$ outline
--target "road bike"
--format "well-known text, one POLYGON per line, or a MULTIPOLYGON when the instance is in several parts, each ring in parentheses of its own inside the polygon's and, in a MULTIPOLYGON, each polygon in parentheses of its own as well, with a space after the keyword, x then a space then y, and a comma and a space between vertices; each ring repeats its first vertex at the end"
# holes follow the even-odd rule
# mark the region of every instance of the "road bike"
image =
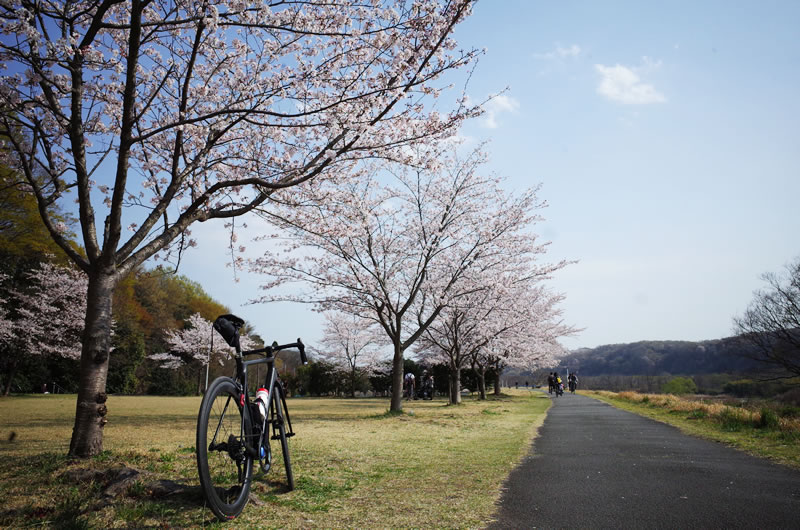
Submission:
POLYGON ((196 450, 199 478, 207 504, 220 521, 233 519, 241 513, 248 501, 253 472, 253 461, 258 460, 263 473, 268 472, 272 466, 272 453, 269 440, 280 440, 289 491, 295 489, 287 438, 294 436, 287 406, 284 388, 278 376, 275 361, 279 352, 288 349, 298 349, 303 364, 307 363, 304 345, 299 337, 295 343, 280 345, 276 343, 260 349, 241 351, 238 331, 245 324, 241 318, 228 314, 217 318, 213 326, 235 351, 236 371, 234 377, 219 377, 208 387, 202 401, 197 423, 196 450), (267 364, 267 372, 257 399, 251 400, 248 388, 248 368, 261 364, 267 364), (252 360, 245 360, 245 356, 261 356, 252 360))

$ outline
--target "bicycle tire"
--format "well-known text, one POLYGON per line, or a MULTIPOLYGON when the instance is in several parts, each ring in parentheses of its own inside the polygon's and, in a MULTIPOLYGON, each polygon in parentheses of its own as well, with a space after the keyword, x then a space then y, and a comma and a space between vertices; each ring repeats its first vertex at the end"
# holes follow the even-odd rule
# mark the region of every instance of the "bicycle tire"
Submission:
POLYGON ((283 389, 280 384, 276 384, 273 398, 275 401, 275 407, 277 418, 278 429, 285 468, 287 478, 288 490, 293 491, 295 487, 288 444, 288 440, 286 434, 286 415, 284 407, 284 400, 283 389))
POLYGON ((245 435, 249 434, 250 428, 248 421, 243 422, 243 409, 240 403, 241 395, 234 380, 227 377, 220 377, 213 381, 203 397, 198 417, 196 441, 197 465, 201 486, 208 505, 220 521, 233 519, 241 513, 248 501, 252 476, 253 460, 244 450, 242 443, 242 425, 245 429, 245 435))

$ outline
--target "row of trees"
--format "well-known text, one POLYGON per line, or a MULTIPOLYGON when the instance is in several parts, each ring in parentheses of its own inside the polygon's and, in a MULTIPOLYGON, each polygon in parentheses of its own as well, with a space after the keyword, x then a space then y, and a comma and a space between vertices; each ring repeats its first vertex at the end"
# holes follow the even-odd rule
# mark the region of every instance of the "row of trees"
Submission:
POLYGON ((264 288, 291 294, 268 294, 262 301, 288 300, 315 304, 318 309, 334 314, 328 320, 328 358, 342 351, 353 370, 358 357, 370 356, 369 349, 391 348, 393 375, 391 410, 401 410, 403 365, 408 349, 432 364, 444 363, 450 368, 449 400, 456 405, 461 399, 460 373, 466 367, 476 367, 481 374, 492 368, 497 374, 508 364, 532 368, 565 353, 556 339, 573 331, 562 323, 557 305, 561 298, 543 286, 552 273, 568 263, 542 264, 539 258, 546 250, 533 229, 543 205, 534 189, 515 195, 502 189, 502 180, 482 172, 486 157, 482 145, 464 156, 449 145, 430 144, 407 153, 402 162, 391 161, 373 165, 370 173, 340 179, 334 184, 322 181, 287 194, 275 194, 281 200, 260 214, 278 228, 277 247, 251 263, 253 269, 272 279, 264 288))
MULTIPOLYGON (((114 329, 107 387, 108 393, 140 393, 175 394, 195 393, 203 388, 203 377, 208 358, 223 365, 230 353, 222 340, 214 342, 214 352, 210 353, 211 322, 200 314, 215 315, 226 312, 225 307, 211 299, 200 286, 184 277, 167 273, 162 268, 149 271, 137 269, 117 286, 114 303, 114 329)), ((48 390, 75 391, 78 387, 80 347, 84 324, 86 297, 86 276, 74 269, 45 260, 34 264, 29 256, 25 260, 27 268, 16 277, 0 271, 0 360, 3 394, 7 395, 12 388, 24 391, 39 391, 45 383, 48 390)), ((5 264, 13 263, 13 256, 5 255, 5 264)))
MULTIPOLYGON (((281 376, 291 395, 314 396, 339 396, 354 397, 361 395, 390 396, 391 392, 393 367, 391 359, 376 364, 371 370, 359 368, 352 372, 342 369, 342 367, 324 360, 316 360, 291 372, 284 372, 281 376)), ((404 362, 404 373, 413 373, 419 382, 426 374, 433 377, 435 394, 441 396, 447 396, 449 392, 449 368, 446 364, 431 365, 423 364, 407 358, 404 362)), ((479 388, 480 373, 471 369, 464 369, 461 376, 464 387, 462 391, 476 392, 479 388)), ((496 380, 493 372, 489 372, 491 382, 496 380)), ((417 390, 421 389, 418 383, 417 390)))
MULTIPOLYGON (((119 285, 152 256, 179 262, 183 251, 197 244, 189 232, 193 222, 232 218, 258 210, 287 231, 297 244, 317 246, 316 262, 285 268, 321 288, 320 309, 335 310, 368 320, 384 332, 394 349, 392 409, 399 410, 403 354, 431 330, 426 352, 443 345, 430 327, 442 312, 477 294, 489 275, 499 290, 489 298, 507 297, 524 282, 544 279, 553 268, 535 267, 517 277, 501 265, 519 266, 511 246, 519 241, 522 256, 534 257, 545 249, 532 243, 528 220, 536 203, 534 193, 513 199, 500 193, 489 179, 465 176, 462 162, 436 166, 438 142, 455 134, 462 121, 481 112, 461 93, 439 110, 454 70, 474 63, 478 51, 460 49, 451 37, 454 28, 469 15, 473 0, 389 0, 370 2, 230 2, 225 0, 179 3, 166 0, 103 0, 87 4, 75 2, 13 2, 0 5, 0 133, 2 162, 14 172, 14 186, 33 196, 48 236, 88 279, 77 405, 70 455, 85 457, 101 452, 115 315, 112 303, 119 285), (77 202, 78 249, 53 207, 69 208, 77 202), (315 269, 327 259, 344 281, 330 276, 317 283, 315 269), (401 262, 364 252, 362 244, 402 258, 401 262), (346 231, 335 234, 331 213, 346 221, 346 231), (388 173, 397 172, 394 186, 376 184, 388 173), (309 222, 321 218, 318 233, 309 222)), ((493 325, 467 348, 484 347, 502 325, 493 325)), ((291 279, 262 261, 255 266, 281 281, 291 279)), ((502 357, 513 350, 511 338, 495 337, 502 357)), ((540 311, 552 305, 535 298, 540 311)))

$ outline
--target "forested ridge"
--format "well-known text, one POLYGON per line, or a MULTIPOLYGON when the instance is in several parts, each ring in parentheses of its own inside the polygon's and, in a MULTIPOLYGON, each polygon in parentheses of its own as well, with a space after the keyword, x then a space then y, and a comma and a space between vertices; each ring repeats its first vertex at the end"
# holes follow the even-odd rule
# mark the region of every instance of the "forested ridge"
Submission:
POLYGON ((735 337, 696 342, 686 341, 642 341, 633 343, 605 345, 594 348, 584 348, 574 351, 562 360, 561 365, 577 371, 584 376, 607 375, 691 375, 721 373, 748 373, 757 369, 758 365, 752 360, 741 355, 753 349, 751 345, 735 337))

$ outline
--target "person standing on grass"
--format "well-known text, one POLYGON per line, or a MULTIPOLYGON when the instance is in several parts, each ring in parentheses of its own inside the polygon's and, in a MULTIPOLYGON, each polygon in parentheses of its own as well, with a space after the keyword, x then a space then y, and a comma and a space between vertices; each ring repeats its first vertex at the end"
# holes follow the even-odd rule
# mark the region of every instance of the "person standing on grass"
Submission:
POLYGON ((548 376, 548 393, 552 394, 554 387, 554 381, 555 383, 553 371, 552 373, 551 371, 548 376))
POLYGON ((406 373, 404 378, 404 382, 406 389, 406 393, 407 399, 412 399, 415 395, 415 375, 411 372, 406 373))

